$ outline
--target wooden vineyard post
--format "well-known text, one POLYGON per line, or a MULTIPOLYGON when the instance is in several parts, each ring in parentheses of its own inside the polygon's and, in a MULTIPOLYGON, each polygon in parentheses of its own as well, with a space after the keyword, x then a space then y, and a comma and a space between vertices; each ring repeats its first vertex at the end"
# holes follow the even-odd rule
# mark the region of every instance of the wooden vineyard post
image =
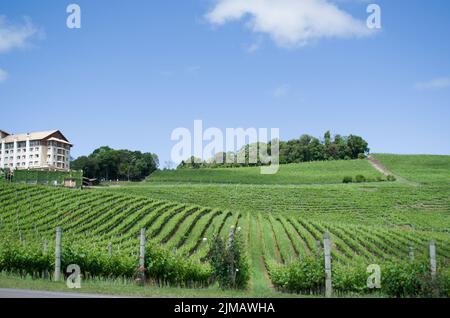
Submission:
POLYGON ((229 236, 229 246, 231 246, 234 240, 235 232, 235 227, 233 226, 230 227, 229 236))
MULTIPOLYGON (((231 273, 232 285, 233 289, 235 287, 236 279, 236 270, 234 264, 234 260, 232 260, 231 265, 231 273)), ((228 245, 229 243, 229 249, 232 246, 235 238, 235 226, 231 226, 230 228, 229 235, 229 240, 228 245)))
POLYGON ((320 259, 321 255, 321 244, 320 240, 316 240, 317 257, 317 259, 320 259))
POLYGON ((326 233, 324 235, 324 246, 325 266, 325 272, 326 276, 325 287, 325 294, 328 299, 332 296, 332 280, 331 259, 331 247, 329 235, 330 234, 326 233))
POLYGON ((45 240, 43 246, 43 251, 44 255, 47 255, 48 251, 48 240, 45 240))
POLYGON ((140 244, 139 263, 139 271, 138 284, 143 286, 145 283, 145 278, 146 280, 145 273, 145 243, 146 239, 145 236, 146 230, 147 229, 143 228, 140 233, 140 244))
POLYGON ((55 263, 54 280, 56 281, 60 281, 61 275, 61 228, 57 226, 56 232, 55 251, 55 263))
POLYGON ((430 242, 429 248, 430 256, 430 263, 431 275, 432 279, 435 279, 436 275, 437 264, 436 261, 436 245, 434 240, 433 240, 431 241, 430 242))
POLYGON ((411 262, 413 262, 415 259, 414 249, 411 245, 409 248, 409 257, 411 262))
POLYGON ((108 253, 109 257, 112 257, 112 242, 109 242, 108 247, 108 253))

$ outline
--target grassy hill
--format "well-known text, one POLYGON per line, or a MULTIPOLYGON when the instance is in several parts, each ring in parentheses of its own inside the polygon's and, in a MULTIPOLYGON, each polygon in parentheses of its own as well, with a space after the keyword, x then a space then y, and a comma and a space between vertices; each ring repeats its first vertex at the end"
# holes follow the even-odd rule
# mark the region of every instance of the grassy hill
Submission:
POLYGON ((409 180, 424 184, 433 185, 437 184, 450 186, 450 156, 426 155, 402 155, 380 154, 376 154, 374 157, 381 161, 388 169, 401 176, 409 180))
POLYGON ((178 183, 221 183, 244 184, 266 184, 270 185, 287 184, 325 184, 342 183, 344 177, 349 176, 353 178, 357 175, 362 175, 370 181, 377 181, 375 180, 382 175, 372 168, 367 160, 348 160, 344 161, 316 162, 293 164, 281 165, 278 173, 274 175, 261 175, 259 167, 225 168, 215 168, 187 169, 158 171, 148 178, 148 181, 152 183, 161 183, 165 182, 178 183))

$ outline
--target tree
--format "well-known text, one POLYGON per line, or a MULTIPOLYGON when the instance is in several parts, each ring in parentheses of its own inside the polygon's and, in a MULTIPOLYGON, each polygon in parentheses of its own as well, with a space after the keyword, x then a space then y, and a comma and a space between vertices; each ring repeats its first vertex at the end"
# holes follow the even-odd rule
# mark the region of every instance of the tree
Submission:
POLYGON ((368 144, 362 137, 353 135, 350 135, 347 140, 347 145, 350 153, 350 157, 353 159, 357 159, 360 154, 368 154, 369 152, 368 144))
POLYGON ((84 156, 82 156, 71 162, 71 165, 72 169, 77 170, 83 170, 83 174, 85 177, 92 178, 96 178, 99 172, 99 168, 98 164, 96 160, 90 157, 84 156))
POLYGON ((327 148, 331 143, 331 135, 330 131, 327 131, 324 136, 324 143, 327 148))
MULTIPOLYGON (((327 160, 339 160, 364 158, 369 151, 368 144, 364 139, 358 136, 352 135, 348 137, 344 137, 338 134, 334 136, 334 141, 329 130, 324 135, 323 141, 306 134, 300 136, 300 138, 286 141, 279 141, 279 162, 283 164, 327 160)), ((194 162, 193 157, 181 163, 177 168, 192 168, 207 167, 211 168, 222 167, 251 166, 255 165, 259 166, 271 163, 260 156, 260 151, 261 147, 266 147, 270 156, 270 141, 268 144, 260 143, 247 144, 236 152, 218 153, 213 157, 203 162, 198 159, 194 162), (236 157, 245 158, 245 162, 236 163, 236 157), (257 158, 257 163, 250 163, 250 157, 257 158), (226 157, 223 163, 220 162, 223 157, 226 157), (230 158, 232 163, 230 164, 230 158)))
POLYGON ((157 170, 159 163, 157 155, 150 153, 142 153, 138 151, 120 150, 115 150, 109 147, 100 147, 94 151, 91 155, 80 157, 72 162, 72 167, 75 169, 84 171, 84 175, 90 178, 107 179, 105 180, 116 179, 132 181, 136 181, 141 180, 148 176, 152 173, 157 170))

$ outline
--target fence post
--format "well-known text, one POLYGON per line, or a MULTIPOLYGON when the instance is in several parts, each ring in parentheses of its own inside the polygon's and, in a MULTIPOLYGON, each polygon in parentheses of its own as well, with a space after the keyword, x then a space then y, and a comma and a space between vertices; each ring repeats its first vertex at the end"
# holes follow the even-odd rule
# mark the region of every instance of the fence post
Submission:
POLYGON ((112 252, 113 254, 112 247, 112 242, 109 242, 108 247, 108 253, 109 257, 112 257, 112 252))
POLYGON ((230 228, 229 235, 229 246, 231 246, 232 242, 233 244, 235 233, 235 226, 231 226, 230 228))
POLYGON ((409 257, 411 262, 413 262, 415 260, 414 247, 410 246, 409 249, 409 257))
POLYGON ((145 237, 146 229, 142 227, 140 234, 140 245, 139 264, 139 275, 140 273, 138 280, 140 285, 144 285, 145 283, 145 243, 146 239, 145 237))
POLYGON ((331 247, 329 235, 330 234, 326 233, 324 235, 324 245, 325 265, 325 272, 326 276, 325 289, 325 294, 328 299, 332 296, 332 280, 331 259, 331 247))
POLYGON ((436 275, 436 269, 437 265, 436 260, 436 248, 435 241, 433 240, 431 241, 430 242, 429 248, 430 256, 430 266, 432 279, 435 279, 436 275))
POLYGON ((61 227, 57 227, 56 232, 55 251, 55 265, 54 280, 56 281, 60 281, 61 275, 61 227))

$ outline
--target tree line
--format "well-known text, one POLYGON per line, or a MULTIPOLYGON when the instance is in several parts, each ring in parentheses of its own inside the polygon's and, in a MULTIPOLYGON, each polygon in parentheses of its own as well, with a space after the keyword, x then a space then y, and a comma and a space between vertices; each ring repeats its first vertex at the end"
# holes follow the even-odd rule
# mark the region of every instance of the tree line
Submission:
POLYGON ((72 169, 79 170, 83 170, 85 177, 103 180, 117 180, 137 181, 142 180, 158 169, 159 161, 157 155, 152 153, 141 153, 140 151, 120 150, 115 150, 109 147, 105 146, 97 149, 91 154, 88 156, 82 156, 71 162, 72 169))
MULTIPOLYGON (((322 139, 317 138, 307 134, 303 134, 299 138, 286 141, 279 141, 279 162, 283 164, 331 160, 348 160, 365 158, 369 153, 368 143, 362 137, 354 135, 344 136, 336 134, 333 138, 329 130, 324 135, 322 139)), ((270 163, 260 157, 259 149, 264 146, 269 157, 271 154, 271 141, 268 144, 260 143, 249 144, 244 146, 236 152, 223 152, 217 153, 214 157, 204 161, 198 158, 191 157, 179 164, 178 169, 209 167, 209 168, 224 167, 258 166, 270 163), (252 154, 257 159, 254 163, 250 159, 252 154), (243 162, 237 158, 246 158, 243 162)))

